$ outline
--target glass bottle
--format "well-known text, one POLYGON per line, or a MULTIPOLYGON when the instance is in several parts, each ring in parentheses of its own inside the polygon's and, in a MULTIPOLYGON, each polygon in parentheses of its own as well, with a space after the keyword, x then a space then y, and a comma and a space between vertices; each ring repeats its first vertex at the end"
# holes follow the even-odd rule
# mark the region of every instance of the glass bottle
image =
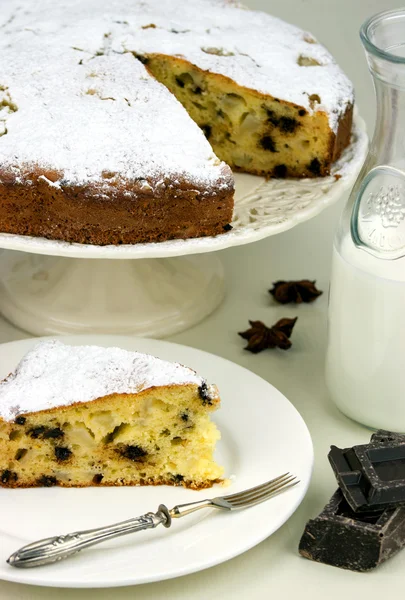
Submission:
POLYGON ((351 418, 372 428, 381 428, 405 433, 405 9, 379 13, 364 23, 360 33, 375 88, 377 104, 376 124, 368 155, 343 213, 334 242, 329 308, 328 346, 326 364, 326 378, 330 396, 341 411, 351 418))

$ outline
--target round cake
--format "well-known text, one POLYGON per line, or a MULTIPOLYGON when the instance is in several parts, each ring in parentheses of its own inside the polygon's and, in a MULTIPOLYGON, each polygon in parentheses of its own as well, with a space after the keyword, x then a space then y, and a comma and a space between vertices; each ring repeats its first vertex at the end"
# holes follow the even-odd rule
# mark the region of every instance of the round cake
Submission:
POLYGON ((353 86, 324 47, 312 35, 267 14, 251 11, 225 0, 81 0, 57 1, 11 0, 2 7, 0 46, 0 231, 91 244, 131 244, 220 234, 229 229, 232 220, 234 183, 231 169, 272 177, 311 177, 328 175, 332 163, 350 141, 353 100, 353 86))

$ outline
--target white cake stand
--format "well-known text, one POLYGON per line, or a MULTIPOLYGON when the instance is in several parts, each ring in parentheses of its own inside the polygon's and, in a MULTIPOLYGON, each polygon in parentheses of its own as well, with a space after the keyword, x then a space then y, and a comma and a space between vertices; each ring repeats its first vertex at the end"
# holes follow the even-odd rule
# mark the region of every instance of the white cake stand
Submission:
POLYGON ((250 243, 287 230, 313 217, 337 200, 346 189, 353 184, 366 155, 368 141, 363 120, 356 116, 352 141, 338 162, 334 165, 332 175, 326 178, 298 180, 265 180, 259 177, 241 174, 236 175, 236 191, 233 230, 217 237, 170 241, 161 243, 113 246, 99 246, 76 244, 0 233, 0 312, 15 325, 35 335, 82 333, 134 334, 139 336, 162 337, 183 330, 200 321, 218 306, 224 295, 224 275, 220 259, 211 253, 228 247, 250 243))

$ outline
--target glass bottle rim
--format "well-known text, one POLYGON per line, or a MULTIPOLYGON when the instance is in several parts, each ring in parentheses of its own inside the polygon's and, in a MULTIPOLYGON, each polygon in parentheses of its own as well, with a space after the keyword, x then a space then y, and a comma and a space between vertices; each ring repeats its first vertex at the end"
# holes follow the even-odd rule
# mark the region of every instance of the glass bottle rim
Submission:
POLYGON ((405 57, 400 56, 392 53, 379 47, 371 40, 370 33, 371 28, 379 24, 388 18, 399 17, 403 17, 405 21, 405 8, 383 11, 372 16, 364 22, 360 29, 360 36, 363 44, 367 51, 378 57, 382 58, 388 61, 399 64, 405 64, 405 57))

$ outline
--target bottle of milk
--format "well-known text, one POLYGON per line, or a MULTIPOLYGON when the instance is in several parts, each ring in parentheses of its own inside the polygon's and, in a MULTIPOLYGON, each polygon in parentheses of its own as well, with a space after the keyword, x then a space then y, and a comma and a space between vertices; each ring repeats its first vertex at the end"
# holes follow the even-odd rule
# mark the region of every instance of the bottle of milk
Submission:
POLYGON ((340 223, 334 244, 329 306, 328 346, 326 364, 326 379, 331 398, 345 415, 372 428, 381 428, 405 433, 405 9, 382 13, 371 18, 362 26, 361 36, 374 82, 377 100, 377 121, 368 156, 352 192, 340 223))

